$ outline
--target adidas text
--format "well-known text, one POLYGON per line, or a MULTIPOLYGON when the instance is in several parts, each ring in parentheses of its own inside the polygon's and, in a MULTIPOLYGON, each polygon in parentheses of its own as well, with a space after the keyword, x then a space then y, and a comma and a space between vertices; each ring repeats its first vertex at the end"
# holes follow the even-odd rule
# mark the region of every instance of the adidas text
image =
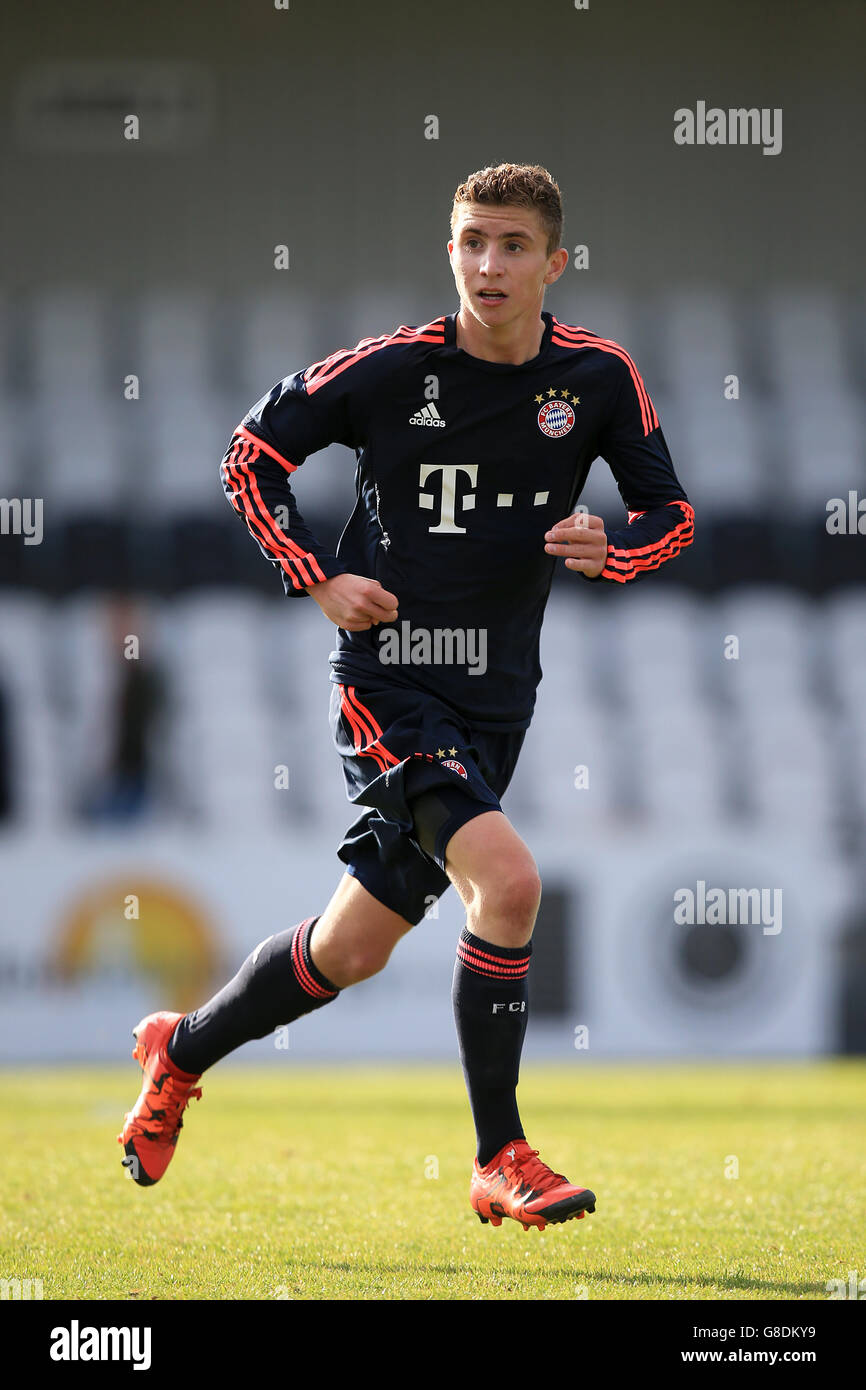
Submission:
POLYGON ((435 405, 431 402, 409 418, 409 424, 426 427, 437 427, 441 428, 445 427, 446 422, 442 419, 437 410, 435 405))

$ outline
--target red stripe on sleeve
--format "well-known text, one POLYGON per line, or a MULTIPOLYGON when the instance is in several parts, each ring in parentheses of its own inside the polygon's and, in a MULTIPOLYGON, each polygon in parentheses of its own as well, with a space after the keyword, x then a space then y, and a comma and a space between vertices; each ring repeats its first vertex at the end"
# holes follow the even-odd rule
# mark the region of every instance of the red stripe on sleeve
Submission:
POLYGON ((627 364, 638 399, 645 436, 658 426, 658 419, 654 406, 640 374, 632 358, 621 345, 611 340, 606 340, 587 330, 562 324, 554 318, 554 330, 552 341, 558 345, 575 348, 584 347, 594 347, 617 356, 627 364))
POLYGON ((685 519, 653 543, 632 549, 609 545, 607 558, 601 577, 623 582, 633 579, 640 573, 657 568, 663 563, 677 555, 692 542, 694 510, 688 502, 674 501, 665 505, 681 507, 685 519))
POLYGON ((298 465, 292 463, 287 460, 268 444, 242 426, 238 426, 235 433, 266 453, 281 465, 288 472, 297 471, 298 465))
POLYGON ((393 334, 376 339, 363 339, 353 350, 345 349, 308 368, 304 376, 307 394, 311 395, 353 365, 375 352, 395 343, 429 342, 440 345, 444 345, 444 318, 419 328, 409 328, 402 324, 393 334))

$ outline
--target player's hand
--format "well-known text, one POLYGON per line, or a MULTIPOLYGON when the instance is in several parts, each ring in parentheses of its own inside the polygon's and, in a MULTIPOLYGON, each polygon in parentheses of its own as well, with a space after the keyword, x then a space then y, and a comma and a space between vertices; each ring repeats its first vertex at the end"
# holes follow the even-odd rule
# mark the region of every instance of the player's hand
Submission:
POLYGON ((604 568, 607 558, 608 544, 603 521, 600 517, 584 513, 577 513, 558 522, 547 532, 545 549, 548 554, 565 557, 565 567, 584 573, 589 578, 597 577, 604 568))
POLYGON ((348 631, 364 631, 382 622, 393 622, 397 620, 398 599, 376 580, 353 574, 340 574, 328 580, 307 587, 307 592, 316 600, 326 617, 337 626, 348 631))

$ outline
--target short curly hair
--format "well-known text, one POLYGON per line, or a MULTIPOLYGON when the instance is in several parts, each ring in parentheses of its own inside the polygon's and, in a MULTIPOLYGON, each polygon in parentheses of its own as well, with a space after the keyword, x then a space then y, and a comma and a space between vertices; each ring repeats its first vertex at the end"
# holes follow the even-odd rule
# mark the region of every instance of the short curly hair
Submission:
POLYGON ((536 209, 548 236, 547 250, 550 255, 560 247, 562 239, 563 215, 560 189, 553 177, 544 166, 504 163, 485 168, 470 175, 455 191, 451 215, 451 227, 453 231, 460 206, 469 203, 518 206, 536 209))

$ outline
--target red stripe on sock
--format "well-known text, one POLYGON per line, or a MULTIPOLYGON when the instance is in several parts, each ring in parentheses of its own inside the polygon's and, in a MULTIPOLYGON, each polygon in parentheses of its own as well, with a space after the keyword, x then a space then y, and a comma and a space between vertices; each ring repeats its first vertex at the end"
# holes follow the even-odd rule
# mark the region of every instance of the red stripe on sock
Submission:
POLYGON ((480 973, 489 977, 506 980, 521 979, 528 973, 530 956, 510 962, 477 950, 461 940, 458 944, 457 955, 462 964, 476 973, 480 973))
POLYGON ((301 940, 302 934, 307 928, 307 923, 301 923, 293 938, 291 951, 293 966, 299 983, 304 990, 313 997, 320 998, 330 998, 334 996, 334 992, 324 988, 315 981, 304 961, 301 940))

